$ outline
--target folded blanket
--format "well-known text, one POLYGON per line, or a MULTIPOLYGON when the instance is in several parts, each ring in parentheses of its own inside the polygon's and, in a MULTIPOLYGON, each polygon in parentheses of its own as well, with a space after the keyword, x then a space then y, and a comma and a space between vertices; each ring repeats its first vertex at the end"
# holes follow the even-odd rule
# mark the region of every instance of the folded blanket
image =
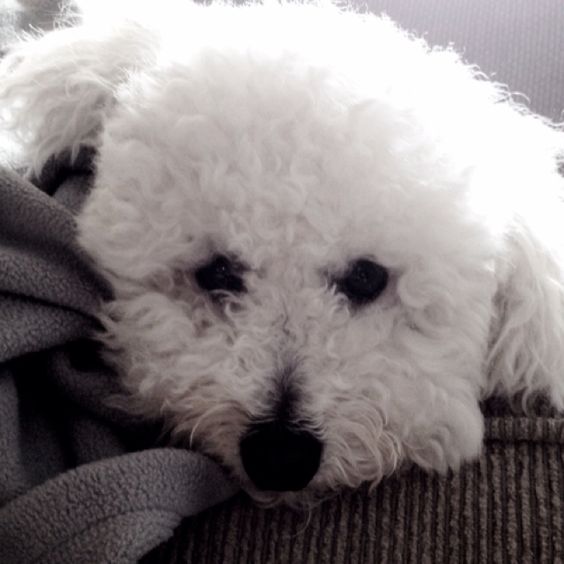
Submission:
POLYGON ((116 376, 100 362, 96 346, 87 338, 97 324, 93 313, 101 300, 109 296, 110 290, 75 243, 74 215, 88 189, 90 175, 87 168, 70 173, 56 166, 39 180, 45 192, 7 170, 0 168, 0 561, 13 564, 23 562, 134 562, 169 536, 183 517, 192 515, 231 496, 236 489, 215 464, 199 454, 172 448, 158 448, 159 429, 135 420, 108 406, 107 396, 117 390, 116 376))

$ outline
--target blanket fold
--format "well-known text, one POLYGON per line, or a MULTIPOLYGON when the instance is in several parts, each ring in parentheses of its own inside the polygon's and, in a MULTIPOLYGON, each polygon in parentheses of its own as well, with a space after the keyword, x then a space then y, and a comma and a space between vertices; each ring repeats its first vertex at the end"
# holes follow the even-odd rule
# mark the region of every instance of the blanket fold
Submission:
POLYGON ((93 327, 94 318, 92 314, 101 298, 109 295, 109 289, 102 279, 96 275, 85 256, 74 243, 74 220, 71 212, 54 199, 8 170, 3 170, 0 176, 0 292, 1 297, 0 318, 0 362, 66 342, 71 339, 86 336, 93 327))
POLYGON ((227 484, 221 486, 223 478, 219 469, 197 454, 179 449, 153 449, 146 451, 92 463, 62 474, 10 502, 0 513, 0 530, 2 534, 2 552, 9 562, 46 561, 59 562, 134 562, 149 549, 167 538, 183 516, 194 514, 223 499, 232 492, 227 484), (25 516, 25 523, 13 516, 25 516), (127 503, 123 502, 127 493, 127 503))

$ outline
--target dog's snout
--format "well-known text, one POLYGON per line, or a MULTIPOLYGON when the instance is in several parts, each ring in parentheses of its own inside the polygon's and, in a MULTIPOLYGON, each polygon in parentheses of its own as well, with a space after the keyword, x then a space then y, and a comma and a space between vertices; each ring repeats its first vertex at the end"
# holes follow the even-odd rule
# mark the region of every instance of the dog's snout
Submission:
POLYGON ((297 491, 305 488, 315 475, 320 464, 323 445, 314 435, 306 431, 291 428, 279 422, 271 422, 252 426, 240 442, 240 453, 244 469, 256 487, 261 490, 280 491, 297 491))

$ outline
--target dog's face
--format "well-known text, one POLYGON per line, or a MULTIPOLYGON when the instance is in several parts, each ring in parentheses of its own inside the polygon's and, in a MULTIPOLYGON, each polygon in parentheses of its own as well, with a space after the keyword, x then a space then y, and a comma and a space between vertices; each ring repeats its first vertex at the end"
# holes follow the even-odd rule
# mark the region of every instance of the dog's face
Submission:
MULTIPOLYGON (((102 312, 107 342, 128 394, 131 409, 150 417, 164 416, 179 444, 193 445, 224 463, 258 500, 295 502, 340 486, 379 480, 407 460, 441 471, 479 454, 483 425, 478 403, 486 391, 504 386, 487 380, 491 364, 516 362, 515 331, 502 330, 506 315, 500 288, 510 287, 511 259, 500 260, 500 254, 514 252, 507 232, 514 210, 487 204, 506 197, 519 173, 505 169, 509 156, 488 157, 496 139, 477 142, 470 117, 453 124, 447 107, 444 119, 436 111, 440 104, 408 91, 415 85, 387 69, 379 86, 345 81, 338 71, 305 63, 284 49, 266 54, 213 48, 199 50, 188 62, 177 60, 138 71, 116 94, 96 142, 98 151, 96 184, 78 220, 80 241, 112 282, 116 297, 102 312), (511 336, 512 361, 501 353, 511 336)), ((475 105, 487 113, 494 103, 477 93, 475 105)), ((410 46, 410 40, 380 23, 398 42, 410 46)), ((523 391, 522 381, 504 387, 523 391)), ((465 79, 469 92, 474 86, 469 72, 465 79)), ((445 67, 461 73, 455 61, 445 67)), ((543 380, 537 388, 550 389, 543 380)))
POLYGON ((277 490, 319 489, 381 478, 407 456, 430 466, 446 467, 478 452, 482 425, 477 404, 495 286, 492 241, 484 225, 472 218, 458 178, 433 156, 434 147, 402 148, 416 133, 414 125, 400 126, 385 106, 354 107, 344 94, 327 83, 281 73, 274 63, 265 68, 229 56, 222 65, 185 70, 177 67, 126 93, 106 126, 100 151, 96 186, 79 222, 83 245, 113 277, 117 300, 110 308, 113 319, 109 339, 121 349, 117 364, 142 412, 165 413, 187 444, 190 440, 234 470, 250 489, 277 490), (237 65, 247 77, 241 86, 229 81, 237 65), (217 102, 229 95, 227 106, 217 102))

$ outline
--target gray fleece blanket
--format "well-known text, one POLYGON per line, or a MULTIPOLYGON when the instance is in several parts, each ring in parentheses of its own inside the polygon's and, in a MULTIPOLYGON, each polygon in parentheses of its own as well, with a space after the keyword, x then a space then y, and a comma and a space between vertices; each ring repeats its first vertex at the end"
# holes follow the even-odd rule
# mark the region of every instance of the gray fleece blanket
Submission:
POLYGON ((193 515, 229 497, 236 489, 213 462, 192 451, 159 447, 160 428, 130 418, 107 406, 106 397, 117 389, 116 377, 99 359, 96 345, 88 337, 97 324, 93 315, 101 299, 109 297, 110 290, 74 242, 75 227, 73 217, 90 184, 88 170, 68 172, 54 166, 39 180, 42 190, 7 169, 0 169, 0 561, 12 564, 27 562, 79 563, 102 562, 134 562, 169 536, 183 517, 193 515))

